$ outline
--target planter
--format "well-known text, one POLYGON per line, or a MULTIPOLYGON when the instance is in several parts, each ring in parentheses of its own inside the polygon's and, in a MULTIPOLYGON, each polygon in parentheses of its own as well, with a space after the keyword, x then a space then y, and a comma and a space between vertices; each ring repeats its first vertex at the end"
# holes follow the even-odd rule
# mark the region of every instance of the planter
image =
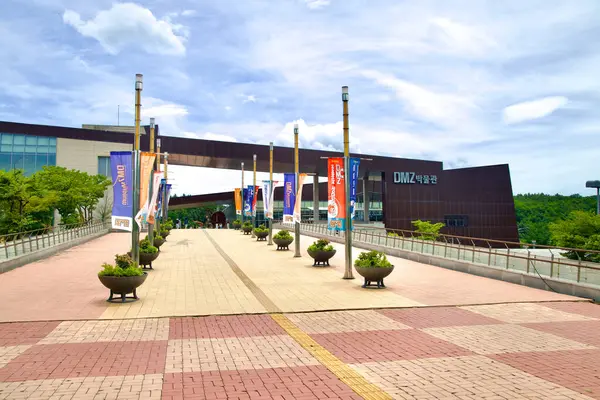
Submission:
POLYGON ((277 249, 275 250, 289 250, 289 246, 293 241, 295 239, 283 239, 273 238, 273 240, 277 246, 277 249))
POLYGON ((240 229, 242 225, 240 224, 235 224, 235 223, 231 226, 236 230, 240 230, 240 229))
POLYGON ((257 238, 257 241, 266 241, 269 233, 268 231, 264 232, 256 232, 256 231, 254 232, 257 238))
POLYGON ((158 248, 160 248, 160 246, 162 246, 165 242, 164 238, 160 240, 156 239, 154 239, 154 246, 158 248))
POLYGON ((308 250, 307 252, 314 260, 313 266, 329 266, 329 260, 336 254, 336 250, 328 251, 321 250, 315 251, 308 250))
MULTIPOLYGON (((147 265, 148 266, 150 267, 147 269, 153 269, 152 265, 152 261, 156 260, 158 257, 160 253, 159 252, 155 253, 144 253, 140 252, 139 255, 139 265, 141 265, 145 270, 147 265)), ((131 257, 131 252, 126 253, 131 257)))
POLYGON ((354 266, 355 270, 364 278, 364 285, 361 287, 365 288, 370 287, 385 288, 384 284, 383 279, 389 275, 390 275, 394 268, 394 266, 388 268, 368 267, 360 267, 354 266), (376 283, 376 286, 372 286, 371 283, 376 283))
POLYGON ((242 228, 244 235, 250 235, 252 233, 253 229, 252 227, 242 227, 242 228))
POLYGON ((162 237, 166 239, 169 236, 170 232, 171 231, 162 231, 161 234, 162 237))
POLYGON ((143 284, 147 277, 147 273, 145 271, 144 274, 140 276, 123 277, 105 276, 99 277, 99 279, 104 286, 110 290, 110 295, 107 301, 110 302, 114 302, 113 295, 120 295, 120 301, 123 303, 129 299, 131 302, 139 299, 136 293, 136 289, 143 284), (125 295, 132 293, 133 297, 128 297, 125 295))

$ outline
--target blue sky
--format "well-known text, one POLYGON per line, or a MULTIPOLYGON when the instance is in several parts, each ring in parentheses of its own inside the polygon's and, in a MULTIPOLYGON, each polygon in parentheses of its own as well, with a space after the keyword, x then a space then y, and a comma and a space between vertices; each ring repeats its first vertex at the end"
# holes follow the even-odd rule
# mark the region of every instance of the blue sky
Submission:
MULTIPOLYGON (((584 187, 586 180, 599 178, 598 165, 600 116, 600 54, 596 43, 600 33, 600 3, 594 0, 461 1, 339 0, 160 0, 123 3, 101 0, 2 0, 0 16, 0 120, 73 126, 85 123, 116 124, 119 104, 122 124, 133 124, 133 83, 135 73, 144 73, 143 124, 155 116, 163 134, 168 135, 291 146, 293 122, 299 122, 302 148, 342 149, 340 89, 343 84, 350 87, 351 148, 362 153, 441 160, 447 168, 510 163, 514 192, 589 193, 584 187)), ((234 188, 240 172, 176 167, 173 173, 178 193, 204 193, 234 188)))

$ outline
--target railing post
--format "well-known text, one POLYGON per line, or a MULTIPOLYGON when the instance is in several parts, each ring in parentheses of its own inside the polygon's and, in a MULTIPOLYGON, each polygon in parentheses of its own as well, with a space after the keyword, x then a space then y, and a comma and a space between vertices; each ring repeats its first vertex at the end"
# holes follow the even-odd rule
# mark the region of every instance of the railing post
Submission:
POLYGON ((550 275, 551 279, 553 277, 554 263, 554 255, 551 251, 551 258, 550 271, 550 275))
POLYGON ((580 282, 581 274, 581 259, 579 259, 578 264, 579 264, 577 268, 577 280, 578 284, 580 282))
POLYGON ((489 248, 488 257, 488 266, 492 265, 491 264, 491 251, 492 249, 488 241, 487 245, 488 243, 488 250, 489 248))
POLYGON ((528 249, 527 266, 527 273, 530 273, 530 258, 531 260, 530 254, 530 250, 528 249))
POLYGON ((471 251, 473 251, 472 258, 472 263, 474 263, 475 253, 475 245, 473 240, 471 240, 473 246, 473 250, 471 251))
POLYGON ((510 248, 507 247, 506 265, 506 269, 509 269, 509 264, 510 252, 510 248))

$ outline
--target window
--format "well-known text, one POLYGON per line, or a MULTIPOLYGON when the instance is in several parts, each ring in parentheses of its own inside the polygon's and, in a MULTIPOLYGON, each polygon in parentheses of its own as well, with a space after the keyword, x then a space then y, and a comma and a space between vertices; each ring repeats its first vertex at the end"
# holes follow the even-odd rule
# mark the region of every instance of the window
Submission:
POLYGON ((111 172, 110 157, 104 156, 99 156, 98 159, 98 174, 106 177, 110 177, 112 176, 111 172))
POLYGON ((468 225, 468 216, 464 215, 446 215, 444 219, 445 219, 445 225, 448 227, 467 227, 468 225))
POLYGON ((26 175, 30 175, 42 169, 43 166, 50 165, 56 165, 56 138, 42 137, 27 135, 4 133, 0 132, 0 170, 22 169, 26 175))

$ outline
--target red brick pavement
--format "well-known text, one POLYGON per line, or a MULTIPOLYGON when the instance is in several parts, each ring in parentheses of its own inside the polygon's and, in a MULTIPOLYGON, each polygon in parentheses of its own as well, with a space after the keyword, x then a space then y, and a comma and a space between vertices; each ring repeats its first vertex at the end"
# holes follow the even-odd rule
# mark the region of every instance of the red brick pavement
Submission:
POLYGON ((217 338, 281 335, 286 333, 269 315, 242 315, 240 316, 223 316, 219 317, 213 316, 202 318, 182 317, 184 318, 170 318, 170 324, 169 339, 217 338))
POLYGON ((44 338, 58 326, 60 322, 58 320, 53 322, 41 322, 19 323, 10 323, 0 324, 0 346, 10 346, 19 345, 34 344, 44 338))
POLYGON ((502 322, 495 319, 483 316, 460 308, 435 307, 433 308, 415 308, 391 310, 380 310, 379 312, 388 317, 414 328, 427 328, 453 326, 480 325, 496 324, 502 322))
POLYGON ((490 356, 496 360, 548 381, 555 383, 596 399, 600 399, 600 349, 582 350, 534 353, 514 353, 490 356))
POLYGON ((102 342, 78 344, 63 344, 35 345, 14 359, 0 370, 0 381, 18 381, 96 376, 118 376, 160 373, 164 372, 167 347, 167 341, 140 341, 138 342, 102 342))
POLYGON ((592 320, 590 321, 571 321, 547 323, 540 323, 522 324, 523 326, 556 335, 582 343, 589 344, 600 348, 600 320, 592 320))
POLYGON ((432 336, 418 330, 405 329, 394 331, 348 332, 342 333, 318 334, 311 335, 318 343, 346 363, 359 363, 439 357, 450 357, 474 354, 468 350, 432 336))
POLYGON ((563 311, 575 314, 583 315, 589 317, 596 318, 600 319, 600 305, 589 302, 553 302, 551 303, 544 303, 544 306, 563 311))
POLYGON ((236 371, 224 371, 166 374, 164 379, 162 396, 163 400, 201 400, 224 399, 255 400, 275 400, 298 399, 307 400, 338 399, 362 399, 322 365, 309 367, 282 368, 236 371))

